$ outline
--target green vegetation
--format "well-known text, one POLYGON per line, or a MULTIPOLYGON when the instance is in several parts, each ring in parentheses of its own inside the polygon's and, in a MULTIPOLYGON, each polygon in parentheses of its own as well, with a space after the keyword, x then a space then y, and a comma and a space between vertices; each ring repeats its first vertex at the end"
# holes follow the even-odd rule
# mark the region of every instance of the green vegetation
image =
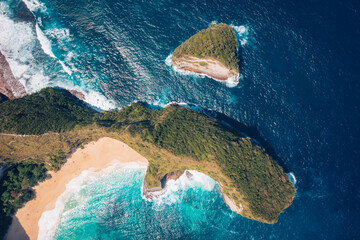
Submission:
POLYGON ((192 169, 200 171, 210 176, 222 186, 222 191, 238 205, 243 207, 242 216, 268 223, 276 222, 279 214, 290 205, 294 196, 295 190, 281 167, 257 145, 249 138, 243 136, 232 129, 210 118, 186 108, 171 106, 161 110, 151 110, 139 103, 135 103, 118 111, 96 113, 63 90, 52 89, 48 88, 22 99, 7 101, 0 104, 0 117, 6 119, 6 123, 0 123, 0 131, 17 134, 34 134, 45 133, 40 135, 17 136, 6 134, 0 134, 0 166, 13 166, 0 181, 1 193, 0 206, 3 212, 0 216, 12 215, 22 204, 33 197, 33 193, 30 189, 39 181, 43 180, 45 170, 58 170, 64 162, 65 157, 75 149, 101 137, 110 137, 124 142, 149 160, 149 165, 145 179, 145 183, 147 187, 159 186, 161 178, 167 173, 179 170, 192 169), (23 121, 33 126, 28 127, 23 121), (27 105, 28 109, 22 105, 27 105))
POLYGON ((235 31, 229 25, 223 24, 213 24, 207 29, 202 30, 193 36, 178 47, 175 50, 173 54, 173 63, 179 58, 185 58, 188 56, 193 56, 199 58, 211 58, 219 61, 223 63, 232 70, 238 73, 239 71, 237 51, 237 42, 235 36, 235 31))
POLYGON ((32 188, 34 186, 39 182, 45 180, 46 176, 46 169, 43 163, 39 164, 35 163, 28 163, 24 162, 19 164, 7 172, 6 177, 2 180, 0 188, 1 188, 1 199, 3 210, 8 217, 14 214, 18 208, 21 208, 24 203, 32 199, 35 195, 35 194, 32 188))
POLYGON ((2 212, 0 215, 0 234, 1 239, 7 228, 10 224, 11 218, 10 218, 17 210, 23 206, 23 204, 35 197, 35 193, 32 187, 46 178, 46 169, 42 163, 28 163, 24 162, 17 165, 8 171, 6 175, 2 180, 0 184, 0 205, 2 212))
POLYGON ((40 91, 39 93, 26 96, 22 98, 4 102, 0 104, 0 132, 6 133, 31 134, 40 134, 51 131, 58 132, 64 132, 73 129, 78 124, 87 124, 91 119, 94 111, 88 107, 82 102, 65 90, 48 88, 40 91))
MULTIPOLYGON (((177 156, 191 158, 199 162, 212 162, 219 166, 222 175, 229 179, 229 183, 223 183, 225 193, 230 193, 232 189, 237 189, 231 197, 247 203, 254 218, 270 222, 275 221, 282 210, 291 204, 294 192, 294 188, 280 166, 267 155, 262 148, 255 144, 250 139, 240 135, 231 129, 210 118, 186 108, 178 107, 170 107, 160 110, 149 110, 143 104, 135 103, 119 112, 104 113, 95 116, 95 121, 113 122, 110 128, 126 130, 134 136, 167 150, 177 156)), ((147 183, 154 187, 165 173, 158 171, 159 167, 154 165, 150 162, 149 169, 147 173, 147 183), (148 180, 152 177, 155 181, 148 180)), ((222 182, 217 176, 211 176, 216 180, 222 182)))

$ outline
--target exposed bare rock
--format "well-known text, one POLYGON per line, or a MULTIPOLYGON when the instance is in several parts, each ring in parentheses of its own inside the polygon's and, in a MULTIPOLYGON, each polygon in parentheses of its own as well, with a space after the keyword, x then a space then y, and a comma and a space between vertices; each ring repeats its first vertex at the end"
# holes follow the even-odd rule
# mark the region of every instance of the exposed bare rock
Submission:
POLYGON ((6 59, 4 55, 0 52, 0 93, 4 94, 6 96, 10 99, 13 99, 21 97, 25 95, 26 95, 26 91, 24 87, 14 76, 6 59))
POLYGON ((184 172, 185 171, 177 170, 179 171, 172 172, 165 174, 165 175, 161 181, 161 186, 163 189, 166 185, 166 182, 170 180, 177 180, 184 172))
POLYGON ((222 80, 224 81, 239 74, 237 72, 230 69, 224 65, 224 64, 217 60, 204 58, 203 59, 190 56, 186 56, 186 57, 177 58, 174 62, 173 60, 173 66, 178 69, 183 70, 190 71, 201 74, 204 74, 214 79, 218 80, 222 80))
POLYGON ((75 90, 68 90, 71 94, 78 98, 78 99, 85 100, 85 96, 82 92, 75 90))
MULTIPOLYGON (((178 170, 179 171, 172 172, 165 174, 163 178, 161 180, 161 186, 155 187, 150 188, 145 185, 145 181, 142 189, 142 193, 145 198, 150 200, 153 199, 158 198, 164 194, 165 194, 166 190, 166 185, 167 181, 172 180, 177 180, 180 176, 184 174, 184 171, 178 170)), ((191 173, 188 173, 188 171, 186 171, 187 177, 191 177, 191 173)))

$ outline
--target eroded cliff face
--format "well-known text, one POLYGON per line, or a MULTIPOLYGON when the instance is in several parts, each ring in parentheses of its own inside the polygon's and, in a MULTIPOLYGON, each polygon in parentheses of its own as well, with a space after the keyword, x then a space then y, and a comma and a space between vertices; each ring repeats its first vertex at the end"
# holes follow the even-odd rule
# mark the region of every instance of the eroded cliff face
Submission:
MULTIPOLYGON (((185 171, 178 170, 178 171, 168 173, 164 175, 164 176, 160 181, 160 186, 156 187, 147 187, 144 180, 142 189, 142 193, 145 199, 151 200, 160 197, 166 193, 166 185, 167 181, 172 180, 177 180, 185 171)), ((189 174, 187 171, 185 172, 188 174, 189 174)))
POLYGON ((10 99, 13 99, 21 97, 27 94, 24 86, 15 78, 5 57, 0 51, 0 93, 1 93, 6 96, 10 99))
POLYGON ((224 81, 237 75, 239 73, 227 67, 220 62, 214 59, 208 58, 210 59, 204 58, 198 58, 191 56, 184 57, 172 59, 173 66, 177 69, 181 70, 190 71, 201 74, 204 74, 214 79, 224 81))
POLYGON ((85 101, 85 97, 84 93, 81 92, 76 90, 71 90, 67 89, 70 93, 79 99, 85 101))

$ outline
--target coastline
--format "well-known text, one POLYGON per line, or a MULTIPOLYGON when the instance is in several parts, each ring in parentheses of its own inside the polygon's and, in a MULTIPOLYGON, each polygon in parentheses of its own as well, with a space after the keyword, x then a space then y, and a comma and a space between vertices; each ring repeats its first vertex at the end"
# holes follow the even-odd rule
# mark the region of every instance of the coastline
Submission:
POLYGON ((229 69, 224 66, 216 61, 212 59, 208 60, 201 59, 195 58, 189 58, 193 60, 197 59, 197 61, 206 62, 207 66, 206 67, 196 66, 195 67, 196 63, 188 62, 188 60, 181 60, 175 63, 173 61, 173 54, 170 54, 165 60, 165 64, 173 69, 173 70, 182 74, 193 74, 207 77, 219 82, 224 83, 229 87, 235 87, 239 83, 240 75, 239 73, 230 73, 229 69))
POLYGON ((137 162, 143 165, 148 165, 148 160, 127 145, 117 140, 105 137, 93 142, 89 143, 82 149, 77 149, 58 172, 50 172, 52 177, 42 182, 35 186, 36 198, 26 203, 24 207, 18 210, 6 235, 5 239, 37 239, 39 231, 38 223, 44 211, 48 211, 54 209, 56 200, 66 189, 66 184, 86 170, 98 171, 117 163, 123 164, 133 162, 137 162))
POLYGON ((189 67, 183 67, 185 68, 180 68, 181 70, 195 72, 193 73, 203 74, 209 77, 219 81, 225 81, 230 77, 226 76, 222 75, 223 76, 218 75, 220 76, 211 75, 205 72, 199 70, 193 69, 189 67))
POLYGON ((0 93, 1 93, 6 96, 10 99, 13 99, 21 97, 26 95, 26 91, 24 86, 15 78, 7 61, 4 55, 0 52, 0 93))
POLYGON ((216 80, 221 81, 225 81, 230 78, 237 74, 238 74, 230 69, 222 63, 217 60, 210 58, 199 58, 192 56, 188 56, 179 58, 175 58, 171 55, 171 64, 176 68, 180 70, 193 72, 206 75, 216 80))

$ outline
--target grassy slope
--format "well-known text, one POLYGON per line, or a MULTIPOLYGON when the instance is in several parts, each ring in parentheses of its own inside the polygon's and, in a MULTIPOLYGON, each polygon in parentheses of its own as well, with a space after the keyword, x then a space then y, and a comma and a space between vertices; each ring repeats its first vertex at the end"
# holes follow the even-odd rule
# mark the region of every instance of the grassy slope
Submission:
MULTIPOLYGON (((166 173, 178 170, 192 169, 201 171, 210 176, 221 184, 225 193, 237 203, 242 203, 244 210, 241 215, 264 222, 272 223, 276 221, 279 214, 291 204, 294 194, 294 189, 281 167, 266 154, 261 147, 254 144, 251 140, 240 135, 216 121, 205 116, 185 108, 177 107, 170 107, 160 110, 149 110, 143 105, 137 103, 118 112, 112 112, 94 113, 87 107, 62 90, 44 89, 38 94, 31 95, 22 99, 0 103, 0 118, 5 121, 6 125, 0 123, 0 130, 10 129, 14 133, 22 133, 35 134, 49 132, 41 135, 25 136, 15 136, 0 134, 0 162, 4 165, 23 163, 30 164, 36 164, 43 163, 46 168, 57 170, 63 163, 64 158, 73 149, 104 136, 115 138, 126 143, 148 159, 150 163, 145 179, 146 185, 150 187, 159 185, 159 181, 166 173), (32 112, 28 111, 33 104, 38 104, 42 109, 32 107, 32 112), (27 124, 33 124, 31 129, 27 124)), ((21 191, 30 188, 26 185, 24 189, 20 188, 17 197, 21 197, 21 191)))
POLYGON ((191 56, 202 58, 211 58, 219 61, 223 63, 232 70, 238 73, 239 71, 237 52, 237 42, 235 36, 235 31, 229 26, 225 24, 213 24, 207 29, 202 30, 193 36, 175 49, 173 55, 173 61, 176 62, 176 59, 191 56))

